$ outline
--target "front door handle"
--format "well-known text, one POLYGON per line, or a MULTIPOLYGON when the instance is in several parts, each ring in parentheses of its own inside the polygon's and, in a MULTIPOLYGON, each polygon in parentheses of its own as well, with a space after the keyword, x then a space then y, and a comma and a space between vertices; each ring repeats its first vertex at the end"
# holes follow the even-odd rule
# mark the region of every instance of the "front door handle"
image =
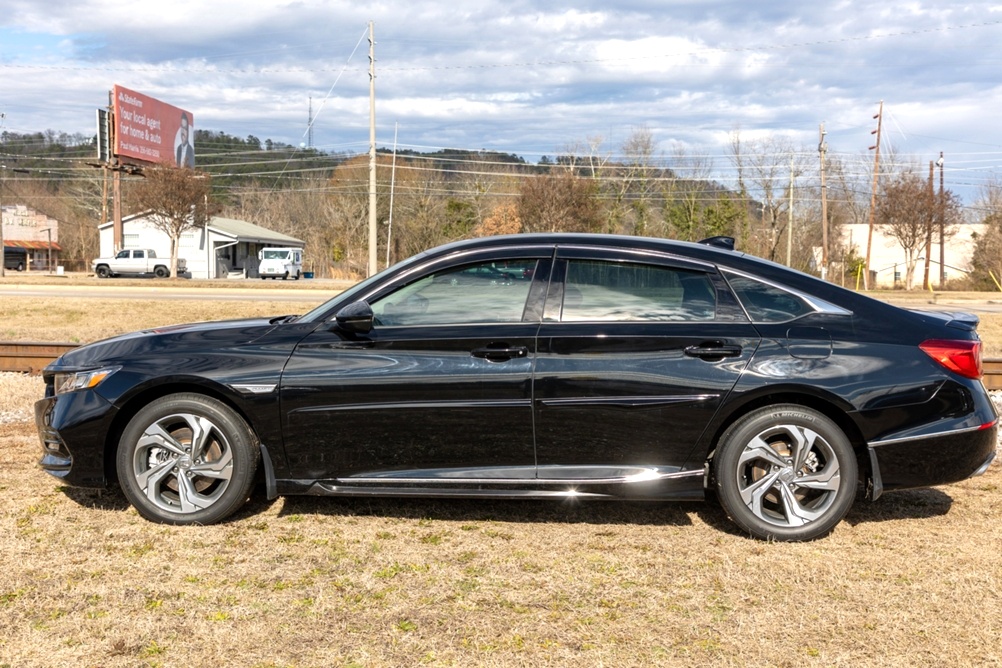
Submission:
POLYGON ((499 345, 491 345, 473 350, 471 353, 474 357, 482 358, 492 362, 501 362, 516 358, 522 358, 527 356, 529 350, 524 346, 509 346, 503 344, 499 345))
POLYGON ((739 345, 726 344, 721 341, 708 341, 697 345, 688 346, 684 350, 684 354, 691 357, 696 357, 708 361, 716 361, 728 357, 735 357, 740 356, 742 349, 739 345))

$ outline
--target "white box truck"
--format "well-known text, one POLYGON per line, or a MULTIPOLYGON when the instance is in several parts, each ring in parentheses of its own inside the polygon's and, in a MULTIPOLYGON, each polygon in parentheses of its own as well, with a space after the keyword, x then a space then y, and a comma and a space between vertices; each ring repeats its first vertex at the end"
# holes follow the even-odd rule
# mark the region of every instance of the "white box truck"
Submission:
POLYGON ((258 272, 261 279, 272 278, 280 278, 285 279, 292 277, 298 280, 302 274, 303 252, 301 248, 272 247, 262 249, 258 254, 259 262, 258 272))

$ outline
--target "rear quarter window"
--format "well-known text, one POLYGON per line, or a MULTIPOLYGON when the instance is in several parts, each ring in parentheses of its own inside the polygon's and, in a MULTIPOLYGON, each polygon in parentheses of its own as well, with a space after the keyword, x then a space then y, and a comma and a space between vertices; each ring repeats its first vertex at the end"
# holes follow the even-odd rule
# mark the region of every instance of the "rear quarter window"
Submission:
POLYGON ((727 280, 738 299, 753 322, 786 322, 815 311, 804 299, 783 289, 743 276, 728 273, 727 280))

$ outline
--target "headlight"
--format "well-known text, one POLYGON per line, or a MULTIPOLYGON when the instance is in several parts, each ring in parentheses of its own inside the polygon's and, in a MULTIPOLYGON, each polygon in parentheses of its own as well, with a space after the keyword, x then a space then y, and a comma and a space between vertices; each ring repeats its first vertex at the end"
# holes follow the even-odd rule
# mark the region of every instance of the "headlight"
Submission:
POLYGON ((95 387, 111 375, 117 371, 121 367, 107 367, 99 369, 66 373, 56 373, 54 379, 55 394, 57 395, 82 389, 87 389, 95 387))

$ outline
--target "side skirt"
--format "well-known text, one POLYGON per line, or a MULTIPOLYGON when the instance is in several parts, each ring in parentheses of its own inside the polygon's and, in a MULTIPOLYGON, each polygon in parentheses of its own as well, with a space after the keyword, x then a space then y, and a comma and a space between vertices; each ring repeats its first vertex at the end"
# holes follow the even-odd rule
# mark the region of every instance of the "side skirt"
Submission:
POLYGON ((703 470, 696 470, 657 480, 612 482, 606 480, 599 483, 584 480, 524 481, 464 481, 407 483, 401 480, 374 481, 368 478, 364 483, 349 479, 323 480, 276 480, 277 494, 296 495, 358 497, 393 497, 515 499, 593 499, 704 500, 703 470))

